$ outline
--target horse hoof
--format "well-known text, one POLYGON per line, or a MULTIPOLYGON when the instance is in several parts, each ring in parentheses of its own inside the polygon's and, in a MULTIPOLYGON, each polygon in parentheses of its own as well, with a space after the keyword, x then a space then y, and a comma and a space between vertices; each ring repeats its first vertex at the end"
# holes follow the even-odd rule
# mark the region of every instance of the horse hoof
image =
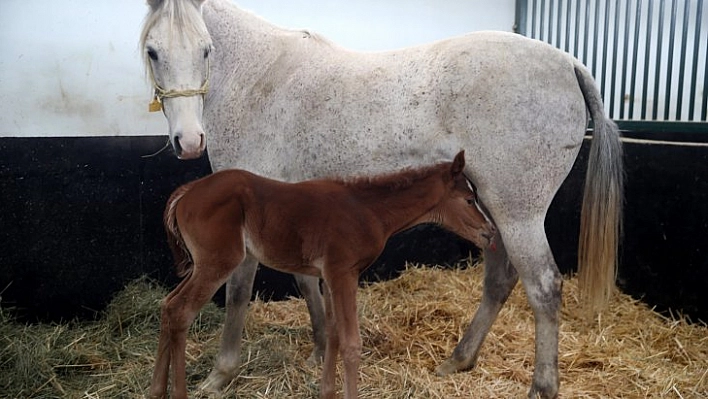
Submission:
POLYGON ((448 359, 443 363, 436 368, 436 375, 441 376, 446 376, 457 372, 458 371, 456 363, 452 359, 448 359))
POLYGON ((213 370, 210 374, 199 386, 199 390, 205 393, 214 394, 220 394, 224 387, 231 381, 232 377, 223 373, 222 373, 217 370, 213 370))
POLYGON ((450 358, 435 369, 436 375, 441 376, 446 376, 458 372, 468 370, 474 367, 475 363, 474 360, 470 362, 458 361, 452 358, 450 358))
POLYGON ((528 395, 528 399, 557 399, 558 397, 557 393, 555 394, 545 394, 544 392, 533 390, 531 390, 528 395))
POLYGON ((534 382, 531 389, 528 394, 528 399, 556 399, 558 396, 558 386, 552 386, 554 385, 541 387, 534 382))
POLYGON ((313 350, 312 352, 306 361, 307 366, 311 367, 315 367, 320 365, 323 361, 323 357, 324 357, 323 353, 318 352, 320 351, 313 350))

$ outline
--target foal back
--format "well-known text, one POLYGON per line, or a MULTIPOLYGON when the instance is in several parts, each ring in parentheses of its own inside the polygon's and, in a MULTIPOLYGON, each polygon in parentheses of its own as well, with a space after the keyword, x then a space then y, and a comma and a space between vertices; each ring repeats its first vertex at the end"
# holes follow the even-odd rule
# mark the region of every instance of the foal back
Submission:
POLYGON ((248 251, 261 262, 281 271, 321 276, 322 264, 325 258, 344 257, 355 251, 360 258, 365 248, 372 255, 363 257, 372 262, 385 243, 384 233, 376 228, 376 215, 353 199, 350 190, 340 183, 327 180, 320 180, 297 183, 286 183, 264 178, 243 170, 224 170, 186 185, 174 193, 166 210, 165 222, 174 237, 182 237, 185 247, 180 247, 178 241, 170 239, 180 275, 187 274, 194 263, 222 264, 224 274, 230 271, 234 263, 239 264, 248 251))

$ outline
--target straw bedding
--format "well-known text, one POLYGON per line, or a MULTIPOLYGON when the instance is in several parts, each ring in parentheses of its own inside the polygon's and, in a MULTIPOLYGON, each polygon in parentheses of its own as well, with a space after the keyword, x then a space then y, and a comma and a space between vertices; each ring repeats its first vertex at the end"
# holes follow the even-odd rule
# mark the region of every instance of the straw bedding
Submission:
MULTIPOLYGON (((361 398, 500 398, 525 397, 533 371, 534 346, 533 318, 520 285, 516 287, 487 338, 474 370, 437 378, 432 370, 449 356, 481 300, 482 266, 453 269, 411 267, 395 280, 378 283, 359 289, 358 305, 364 350, 360 372, 359 390, 361 398)), ((145 278, 131 284, 117 296, 99 320, 92 322, 26 326, 14 322, 5 309, 0 315, 0 397, 143 398, 149 384, 157 338, 159 303, 167 291, 145 278)), ((580 314, 575 278, 564 282, 563 310, 560 337, 561 398, 708 398, 708 329, 705 324, 664 317, 625 295, 616 293, 607 312, 590 324, 580 314)), ((306 360, 312 347, 308 316, 303 299, 293 299, 280 302, 253 301, 249 313, 242 352, 243 365, 239 377, 226 389, 224 397, 257 398, 317 398, 321 367, 308 365, 306 360)), ((188 384, 192 389, 207 375, 218 347, 223 311, 210 303, 194 323, 187 346, 188 384)))

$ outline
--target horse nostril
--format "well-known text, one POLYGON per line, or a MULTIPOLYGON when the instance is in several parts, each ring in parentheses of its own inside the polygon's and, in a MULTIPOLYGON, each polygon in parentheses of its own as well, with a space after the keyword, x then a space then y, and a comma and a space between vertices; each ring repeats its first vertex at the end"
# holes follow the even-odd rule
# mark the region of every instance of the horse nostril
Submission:
POLYGON ((180 156, 182 153, 182 147, 179 140, 180 140, 181 135, 177 135, 173 140, 173 145, 174 151, 177 156, 180 156))

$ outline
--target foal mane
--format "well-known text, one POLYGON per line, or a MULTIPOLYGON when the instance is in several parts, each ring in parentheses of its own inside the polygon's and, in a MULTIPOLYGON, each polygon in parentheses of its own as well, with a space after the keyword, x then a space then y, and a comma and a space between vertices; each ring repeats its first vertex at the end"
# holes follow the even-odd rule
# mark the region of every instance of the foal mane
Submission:
POLYGON ((149 9, 144 21, 142 30, 140 35, 139 46, 144 66, 146 71, 150 68, 150 64, 144 50, 148 34, 160 19, 164 17, 168 19, 171 28, 170 35, 177 33, 181 35, 191 42, 199 39, 200 35, 199 31, 195 28, 199 22, 197 18, 201 18, 201 14, 199 9, 195 9, 194 3, 187 0, 148 0, 148 3, 158 2, 157 6, 150 4, 149 9))
POLYGON ((373 176, 365 176, 337 179, 344 185, 349 188, 362 189, 376 188, 390 190, 396 190, 405 189, 410 187, 417 182, 435 174, 441 174, 450 168, 452 162, 445 162, 432 165, 429 165, 418 168, 407 168, 396 172, 373 176))

